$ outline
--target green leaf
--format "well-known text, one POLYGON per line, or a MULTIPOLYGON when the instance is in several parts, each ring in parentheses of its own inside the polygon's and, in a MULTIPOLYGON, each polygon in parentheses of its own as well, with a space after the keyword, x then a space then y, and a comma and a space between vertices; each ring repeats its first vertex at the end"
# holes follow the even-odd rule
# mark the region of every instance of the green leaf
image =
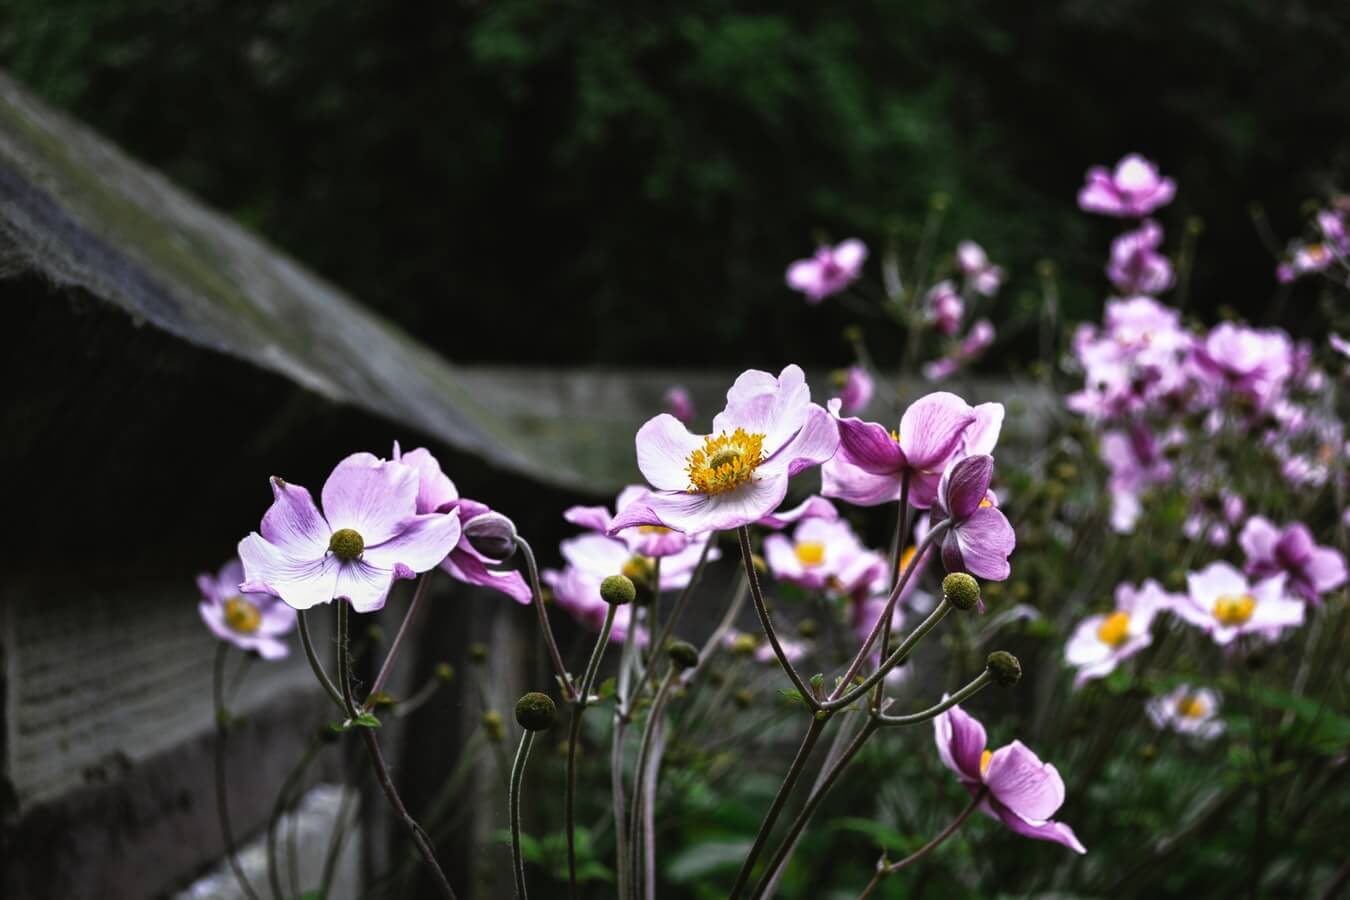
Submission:
POLYGON ((605 700, 616 695, 616 678, 612 676, 603 681, 599 686, 598 691, 598 696, 600 700, 605 700))
POLYGON ((351 724, 357 727, 374 728, 379 728, 381 724, 377 717, 371 713, 364 712, 357 715, 354 720, 351 720, 351 724))
POLYGON ((672 857, 666 869, 666 875, 673 882, 683 884, 696 881, 715 872, 733 871, 741 865, 750 849, 751 841, 711 842, 693 845, 672 857))
POLYGON ((830 820, 826 826, 829 830, 854 832, 869 836, 882 850, 898 850, 908 845, 909 841, 897 829, 876 820, 858 817, 846 817, 830 820))

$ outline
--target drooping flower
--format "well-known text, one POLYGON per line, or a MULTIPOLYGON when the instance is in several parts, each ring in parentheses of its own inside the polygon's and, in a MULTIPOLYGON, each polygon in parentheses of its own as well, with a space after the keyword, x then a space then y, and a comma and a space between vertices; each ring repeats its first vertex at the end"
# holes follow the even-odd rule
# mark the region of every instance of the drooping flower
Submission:
POLYGON ((763 554, 770 571, 777 580, 789 582, 810 590, 820 590, 837 583, 840 575, 855 558, 867 552, 849 524, 842 520, 829 521, 817 518, 804 520, 796 529, 791 540, 782 534, 771 534, 763 541, 763 554))
POLYGON ((482 552, 474 544, 471 522, 493 511, 485 504, 459 496, 455 485, 444 473, 439 463, 427 448, 418 448, 404 454, 396 441, 393 450, 393 459, 416 470, 420 479, 415 512, 422 514, 457 512, 462 528, 458 541, 440 567, 458 581, 495 590, 503 593, 522 604, 530 604, 533 592, 519 571, 499 570, 488 567, 499 565, 505 557, 493 557, 482 552))
MULTIPOLYGON (((541 581, 552 590, 558 605, 582 625, 592 631, 599 632, 611 606, 600 595, 600 585, 604 577, 569 565, 563 570, 544 569, 540 573, 541 581)), ((615 615, 610 634, 610 642, 619 644, 625 640, 633 621, 634 604, 625 604, 614 609, 615 615)), ((645 628, 639 627, 632 637, 638 646, 644 646, 648 643, 649 637, 645 628)))
POLYGON ((672 415, 660 414, 643 425, 635 438, 639 469, 655 489, 644 500, 620 512, 611 525, 610 534, 639 525, 661 525, 690 534, 731 529, 752 523, 776 510, 784 499, 790 477, 835 455, 839 439, 834 419, 823 408, 810 402, 810 392, 800 367, 789 364, 778 377, 755 369, 743 373, 728 392, 726 408, 713 419, 713 433, 702 437, 691 434, 672 415))
POLYGON ((1163 229, 1153 220, 1145 220, 1137 230, 1122 234, 1113 240, 1106 272, 1113 285, 1123 293, 1154 295, 1166 290, 1173 285, 1173 269, 1167 257, 1157 252, 1163 238, 1163 229))
POLYGON ((987 748, 987 736, 982 724, 955 705, 934 719, 936 744, 941 760, 973 797, 986 792, 979 808, 984 814, 999 821, 1016 833, 1025 837, 1058 843, 1082 854, 1087 851, 1068 825, 1051 818, 1062 805, 1065 798, 1064 782, 1053 764, 1043 763, 1035 753, 1018 741, 992 751, 987 748))
POLYGON ((1249 576, 1261 578, 1283 573, 1287 576, 1286 584, 1289 590, 1313 603, 1320 603, 1322 595, 1347 583, 1347 569, 1344 557, 1336 549, 1316 544, 1310 530, 1300 522, 1292 523, 1280 529, 1262 516, 1253 516, 1247 521, 1238 539, 1246 555, 1245 571, 1249 576))
POLYGON ((261 521, 261 533, 253 532, 240 542, 238 552, 245 569, 245 589, 270 591, 299 611, 337 599, 347 600, 357 612, 370 612, 382 608, 394 578, 410 578, 441 563, 460 540, 461 528, 459 512, 416 514, 420 478, 416 469, 398 462, 381 460, 368 453, 356 453, 338 463, 322 489, 322 516, 307 489, 275 477, 271 481, 275 500, 261 521))
POLYGON ((988 319, 980 319, 974 323, 965 337, 945 356, 924 365, 922 369, 925 378, 932 381, 939 381, 951 376, 962 367, 976 359, 986 349, 992 344, 995 338, 995 330, 993 325, 988 319))
POLYGON ((918 509, 926 509, 933 503, 943 471, 951 461, 971 454, 988 453, 996 446, 1005 410, 1000 403, 985 403, 973 408, 957 395, 947 392, 934 392, 917 399, 903 414, 896 433, 879 424, 850 418, 839 419, 840 450, 822 469, 822 494, 858 505, 875 505, 899 499, 904 478, 909 476, 909 502, 918 509))
POLYGON ((198 608, 203 621, 216 636, 246 651, 256 652, 264 659, 273 660, 287 657, 290 645, 281 637, 294 628, 296 623, 296 611, 271 593, 241 591, 240 586, 244 581, 244 568, 238 559, 230 559, 215 576, 205 572, 197 577, 197 585, 202 598, 198 608))
POLYGON ((1284 595, 1286 577, 1283 572, 1252 585, 1234 566, 1222 561, 1216 561, 1200 571, 1187 574, 1188 594, 1178 598, 1172 610, 1184 620, 1206 631, 1218 645, 1228 645, 1240 636, 1250 634, 1274 638, 1285 628, 1299 626, 1304 622, 1305 604, 1301 601, 1288 598, 1284 595))
POLYGON ((836 374, 835 380, 839 390, 837 397, 842 412, 848 416, 864 410, 871 401, 875 390, 874 380, 868 371, 861 366, 856 365, 836 374))
POLYGON ((789 287, 805 294, 808 303, 815 304, 844 289, 859 277, 868 252, 862 241, 855 239, 848 239, 833 247, 821 245, 812 257, 793 262, 787 269, 786 280, 789 287))
POLYGON ((1151 643, 1151 626, 1156 613, 1171 608, 1175 601, 1156 581, 1146 580, 1138 590, 1128 583, 1119 584, 1115 593, 1115 609, 1111 612, 1089 616, 1080 623, 1066 645, 1065 652, 1066 662, 1078 669, 1074 684, 1077 689, 1089 680, 1104 677, 1112 672, 1119 664, 1151 643))
POLYGON ((692 398, 686 388, 681 385, 673 385, 665 392, 663 400, 667 412, 686 424, 693 420, 696 413, 692 398))
POLYGON ((999 510, 989 489, 993 474, 994 461, 992 456, 982 454, 967 457, 950 465, 943 474, 939 487, 936 506, 951 523, 942 540, 942 559, 948 572, 966 572, 978 578, 1002 581, 1011 574, 1008 558, 1015 547, 1015 532, 1003 513, 999 510))
POLYGON ((1158 208, 1171 202, 1175 194, 1175 182, 1170 178, 1162 177, 1156 165, 1137 154, 1129 154, 1120 161, 1112 172, 1099 165, 1088 170, 1084 187, 1079 191, 1078 204, 1082 210, 1115 217, 1134 218, 1146 216, 1158 208))
POLYGON ((1215 692, 1206 688, 1194 688, 1183 683, 1165 695, 1151 699, 1146 705, 1146 711, 1154 726, 1160 730, 1170 730, 1204 740, 1211 740, 1223 733, 1225 726, 1222 720, 1218 718, 1219 698, 1215 692))
POLYGON ((925 302, 928 320, 932 322, 937 331, 944 335, 951 337, 959 332, 964 314, 964 300, 951 281, 944 280, 931 287, 925 297, 925 302))
POLYGON ((1002 284, 1005 274, 1002 268, 991 263, 985 250, 978 244, 970 240, 963 240, 958 244, 956 252, 957 265, 966 279, 967 285, 976 292, 987 297, 993 296, 1002 284))

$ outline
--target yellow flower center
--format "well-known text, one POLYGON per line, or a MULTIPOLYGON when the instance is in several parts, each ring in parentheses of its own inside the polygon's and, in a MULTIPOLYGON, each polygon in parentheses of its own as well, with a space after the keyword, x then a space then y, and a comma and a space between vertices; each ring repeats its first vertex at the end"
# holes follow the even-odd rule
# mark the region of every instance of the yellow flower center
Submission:
POLYGON ((823 542, 804 541, 796 544, 795 549, 796 556, 801 564, 806 567, 813 567, 821 565, 824 561, 825 555, 825 546, 823 542))
POLYGON ((980 764, 980 771, 981 775, 986 775, 989 767, 992 756, 992 750, 986 749, 981 753, 980 764))
POLYGON ((1178 715, 1188 718, 1203 718, 1207 712, 1207 708, 1203 699, 1196 695, 1186 695, 1177 700, 1176 711, 1178 715))
POLYGON ((1116 611, 1104 619, 1097 629, 1097 637, 1104 643, 1116 648, 1127 640, 1130 617, 1128 613, 1123 611, 1116 611))
POLYGON ((654 573, 654 564, 651 558, 639 555, 635 555, 625 562, 621 569, 621 573, 637 584, 644 585, 649 583, 654 573))
POLYGON ((1245 624, 1251 617, 1256 605, 1256 599, 1249 594, 1241 595, 1223 595, 1216 600, 1213 612, 1216 619, 1221 623, 1225 625, 1235 626, 1245 624))
POLYGON ((748 433, 741 427, 728 436, 725 432, 706 438, 704 447, 692 451, 687 464, 690 482, 689 492, 716 495, 736 488, 750 479, 754 471, 763 460, 762 444, 765 435, 761 433, 748 433))
POLYGON ((359 558, 364 549, 364 539, 356 530, 348 528, 343 528, 334 532, 330 539, 329 550, 343 562, 350 562, 359 558))
POLYGON ((909 568, 912 563, 917 551, 917 545, 911 545, 902 552, 899 564, 899 574, 903 574, 909 568))
POLYGON ((642 525, 637 527, 640 534, 662 534, 669 533, 673 530, 665 526, 655 525, 642 525))
POLYGON ((234 596, 227 599, 224 604, 224 621, 233 630, 242 634, 251 634, 257 631, 260 625, 262 616, 257 606, 240 596, 234 596))

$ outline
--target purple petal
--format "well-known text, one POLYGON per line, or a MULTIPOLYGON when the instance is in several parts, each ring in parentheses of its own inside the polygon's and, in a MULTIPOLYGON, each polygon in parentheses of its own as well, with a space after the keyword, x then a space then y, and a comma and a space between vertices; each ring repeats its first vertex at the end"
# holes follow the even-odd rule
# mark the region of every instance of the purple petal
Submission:
POLYGON ((1015 532, 1003 513, 996 507, 985 507, 976 510, 966 521, 955 526, 944 538, 944 565, 947 561, 947 540, 954 537, 959 547, 962 570, 982 579, 1002 581, 1010 576, 1010 567, 1008 558, 1015 548, 1015 532))
POLYGON ((820 406, 812 404, 808 408, 805 420, 800 430, 781 447, 761 464, 757 470, 757 477, 772 477, 784 471, 789 476, 795 476, 805 469, 824 463, 834 456, 839 446, 838 430, 835 419, 820 406))
POLYGON ((1250 517, 1245 524, 1239 536, 1239 542, 1248 560, 1249 565, 1274 559, 1276 545, 1280 538, 1280 533, 1270 521, 1259 515, 1250 517))
POLYGON ((383 607, 394 579, 393 571, 378 568, 362 560, 356 560, 342 565, 338 568, 336 589, 333 598, 348 601, 355 612, 362 614, 377 611, 383 607))
POLYGON ((992 454, 999 438, 1006 411, 1001 403, 992 402, 978 405, 973 410, 975 420, 965 431, 963 437, 965 455, 979 455, 992 454))
POLYGON ((857 506, 873 506, 898 500, 901 489, 901 479, 893 474, 874 475, 848 462, 844 453, 839 452, 822 466, 822 494, 857 506))
POLYGON ((955 705, 934 719, 936 744, 943 763, 952 771, 965 780, 980 783, 980 760, 987 743, 987 736, 981 723, 963 711, 959 705, 955 705))
POLYGON ((964 432, 976 419, 974 412, 963 399, 949 392, 934 392, 920 398, 910 405, 902 417, 899 428, 900 446, 912 467, 923 470, 939 470, 958 448, 964 432))
POLYGON ((1087 852, 1068 824, 1052 821, 1036 823, 1026 821, 996 801, 989 804, 995 816, 1008 828, 1021 836, 1058 843, 1082 854, 1087 852))
POLYGON ((275 475, 271 480, 274 500, 262 519, 260 530, 263 537, 283 552, 301 558, 320 557, 328 548, 331 530, 318 511, 307 489, 286 482, 275 475))
POLYGON ((652 486, 661 490, 680 491, 689 486, 688 461, 691 454, 703 446, 705 440, 690 433, 680 421, 672 415, 663 413, 646 422, 637 433, 635 441, 638 465, 643 475, 652 486))
POLYGON ((1347 566, 1344 558, 1339 551, 1326 547, 1317 547, 1313 553, 1312 558, 1305 567, 1305 571, 1317 592, 1323 593, 1336 589, 1347 581, 1347 566))
POLYGON ((731 433, 739 426, 748 432, 764 434, 763 447, 766 456, 772 457, 802 430, 811 408, 809 387, 799 366, 787 365, 777 377, 759 370, 748 370, 742 374, 728 391, 726 408, 713 419, 713 433, 731 433))
POLYGON ((629 524, 658 524, 689 534, 735 529, 743 525, 751 524, 769 513, 781 503, 786 493, 788 479, 786 475, 775 477, 760 477, 757 471, 755 479, 731 491, 713 496, 695 493, 654 492, 649 499, 647 508, 633 507, 617 517, 610 531, 615 531, 629 524), (632 510, 642 510, 627 521, 632 510))
POLYGON ((459 549, 452 551, 440 566, 455 579, 465 583, 489 588, 507 595, 519 603, 526 605, 530 604, 533 598, 532 591, 520 572, 511 570, 497 571, 488 569, 482 560, 473 554, 459 549))
POLYGON ((837 509, 829 500, 817 495, 811 495, 803 502, 797 506, 786 510, 781 509, 762 518, 755 524, 774 529, 781 529, 802 519, 816 518, 831 521, 837 520, 839 515, 837 509))
POLYGON ((624 541, 597 534, 583 534, 563 541, 560 546, 561 555, 568 564, 579 571, 592 575, 598 580, 619 573, 632 556, 624 541))
POLYGON ((1284 567, 1291 569, 1300 567, 1310 560, 1316 545, 1308 526, 1296 522, 1285 528, 1276 545, 1276 555, 1284 567))
POLYGON ((908 461, 906 455, 884 426, 871 422, 864 422, 856 418, 838 419, 839 456, 845 461, 870 474, 898 476, 899 470, 906 466, 908 461))
POLYGON ((395 535, 401 522, 415 513, 419 482, 418 471, 395 461, 383 461, 368 453, 356 453, 341 461, 329 476, 322 490, 322 499, 325 516, 333 532, 349 527, 359 533, 367 546, 383 543, 395 535))
POLYGON ((939 490, 942 498, 942 504, 950 517, 957 521, 965 520, 976 511, 986 496, 992 478, 994 462, 990 455, 978 455, 965 458, 949 466, 943 473, 939 490))
POLYGON ((607 507, 601 506, 573 506, 564 511, 563 517, 567 521, 577 526, 602 533, 607 531, 611 526, 611 516, 607 507))
POLYGON ((416 470, 419 476, 419 486, 416 501, 416 512, 420 514, 444 511, 459 498, 457 491, 453 483, 444 473, 438 461, 426 448, 418 448, 405 454, 402 454, 396 441, 394 448, 393 459, 416 470))
POLYGON ((1042 762, 1036 754, 1017 740, 993 752, 983 778, 993 797, 1010 811, 1024 819, 1042 821, 1047 820, 1062 806, 1065 796, 1065 787, 1062 779, 1054 766, 1042 762))
POLYGON ((458 512, 411 516, 400 523, 398 532, 388 540, 375 546, 367 546, 362 556, 363 561, 379 569, 392 570, 401 564, 415 572, 425 572, 439 565, 457 544, 462 533, 458 512))
POLYGON ((238 554, 243 563, 246 583, 263 586, 295 609, 308 609, 318 604, 330 602, 335 595, 338 567, 338 560, 330 554, 310 559, 300 559, 290 556, 269 543, 256 532, 242 539, 238 547, 238 554))

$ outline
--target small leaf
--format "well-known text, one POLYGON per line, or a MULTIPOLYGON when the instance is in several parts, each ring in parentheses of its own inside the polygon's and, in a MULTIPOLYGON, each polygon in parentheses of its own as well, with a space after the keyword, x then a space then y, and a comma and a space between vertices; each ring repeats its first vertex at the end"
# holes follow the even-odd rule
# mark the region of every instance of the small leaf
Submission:
POLYGON ((367 699, 366 704, 372 708, 378 708, 388 706, 393 706, 398 702, 395 698, 383 691, 378 691, 372 693, 367 699))
POLYGON ((351 720, 351 724, 358 727, 373 728, 379 728, 381 725, 380 721, 371 713, 367 712, 362 712, 353 720, 351 720))
POLYGON ((598 696, 600 700, 604 700, 614 696, 616 693, 616 678, 612 676, 601 683, 598 689, 598 696))

